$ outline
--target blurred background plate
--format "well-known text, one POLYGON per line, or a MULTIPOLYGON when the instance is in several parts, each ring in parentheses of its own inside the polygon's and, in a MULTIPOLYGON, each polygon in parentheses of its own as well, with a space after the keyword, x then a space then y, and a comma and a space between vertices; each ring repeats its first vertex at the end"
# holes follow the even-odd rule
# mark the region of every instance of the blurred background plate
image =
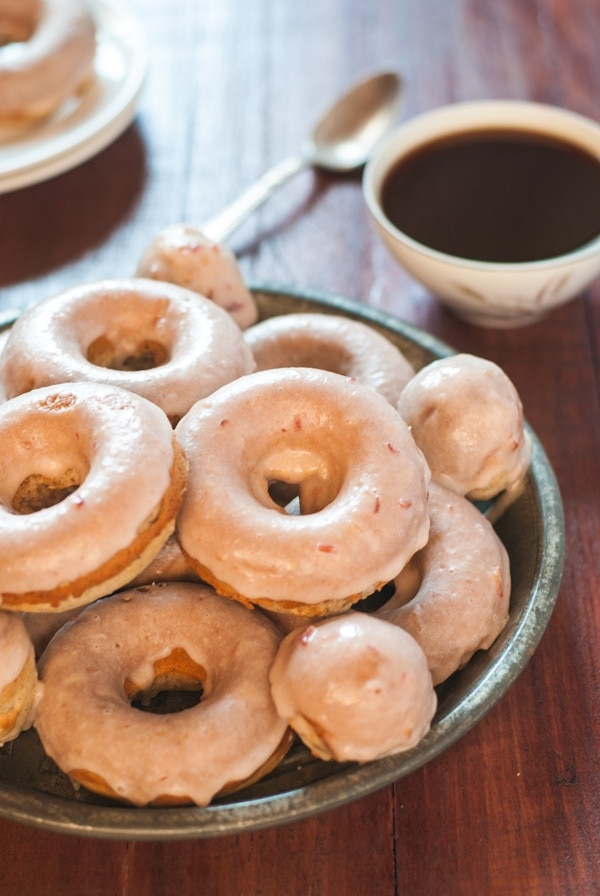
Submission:
MULTIPOLYGON (((209 807, 139 808, 122 806, 81 789, 75 791, 69 781, 45 755, 34 730, 27 732, 0 750, 0 815, 18 822, 66 833, 128 840, 177 839, 214 836, 271 827, 332 809, 378 790, 417 769, 448 748, 476 724, 506 692, 533 655, 554 609, 564 562, 564 529, 562 505, 554 474, 540 442, 529 427, 533 443, 533 459, 524 494, 505 513, 495 526, 511 557, 512 590, 509 624, 489 650, 478 652, 466 666, 437 688, 439 707, 430 732, 413 750, 364 765, 326 762, 313 758, 304 746, 297 742, 280 766, 262 780, 243 791, 213 802, 209 807)), ((452 349, 427 334, 392 317, 348 299, 274 287, 254 288, 262 318, 290 312, 316 312, 349 316, 373 326, 399 347, 417 368, 439 357, 452 354, 452 349)))
POLYGON ((80 96, 64 103, 54 115, 35 123, 16 125, 0 123, 0 194, 37 183, 64 172, 92 157, 116 139, 132 121, 147 67, 147 53, 142 27, 131 14, 126 5, 118 0, 94 0, 92 7, 97 24, 97 48, 95 60, 95 79, 85 88, 80 96))

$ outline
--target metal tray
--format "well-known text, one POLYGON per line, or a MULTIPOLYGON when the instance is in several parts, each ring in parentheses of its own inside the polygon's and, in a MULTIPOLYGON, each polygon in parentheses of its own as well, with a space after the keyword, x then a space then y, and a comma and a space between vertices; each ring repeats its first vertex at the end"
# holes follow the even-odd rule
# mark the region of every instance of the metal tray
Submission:
MULTIPOLYGON (((532 656, 550 618, 557 597, 564 560, 564 526, 561 499, 551 466, 532 429, 533 459, 524 494, 503 514, 496 527, 511 557, 512 589, 509 624, 489 650, 478 652, 465 668, 438 687, 439 706, 431 730, 412 751, 367 764, 325 762, 312 757, 305 747, 297 742, 279 767, 262 780, 243 791, 213 802, 209 807, 139 808, 124 806, 73 787, 70 782, 45 755, 33 729, 0 750, 0 817, 55 831, 104 838, 142 840, 198 838, 256 830, 297 820, 337 807, 376 791, 417 769, 449 747, 477 723, 506 692, 532 656)), ((433 359, 454 353, 451 348, 427 334, 392 317, 347 299, 272 286, 253 289, 263 318, 290 312, 317 312, 349 316, 374 326, 403 351, 418 369, 433 359)))

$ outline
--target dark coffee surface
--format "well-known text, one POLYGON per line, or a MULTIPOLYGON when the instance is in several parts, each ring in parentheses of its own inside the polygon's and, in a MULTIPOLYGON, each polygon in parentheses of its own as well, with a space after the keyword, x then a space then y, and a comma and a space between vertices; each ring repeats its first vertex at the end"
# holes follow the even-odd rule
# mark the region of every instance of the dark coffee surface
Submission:
POLYGON ((521 262, 538 260, 564 254, 584 245, 600 233, 600 160, 571 144, 523 131, 496 130, 467 132, 426 144, 399 161, 386 177, 382 187, 382 203, 385 213, 395 226, 414 239, 432 248, 458 257, 495 262, 521 262))

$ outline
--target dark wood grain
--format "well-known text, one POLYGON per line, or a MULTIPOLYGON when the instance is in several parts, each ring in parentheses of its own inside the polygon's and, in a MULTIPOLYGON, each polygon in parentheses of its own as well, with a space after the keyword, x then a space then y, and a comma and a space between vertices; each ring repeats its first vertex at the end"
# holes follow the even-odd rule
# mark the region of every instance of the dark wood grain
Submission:
MULTIPOLYGON (((483 330, 460 323, 391 260, 367 221, 358 174, 341 177, 305 170, 269 201, 230 240, 247 280, 254 283, 281 283, 345 295, 397 315, 437 335, 458 349, 489 357, 505 368, 521 392, 526 412, 556 471, 564 502, 568 557, 557 607, 537 652, 509 693, 468 735, 428 765, 392 786, 341 809, 271 830, 195 841, 133 843, 64 836, 0 820, 0 896, 198 896, 356 896, 431 896, 591 896, 600 892, 600 724, 598 706, 600 691, 600 424, 600 284, 531 328, 509 331, 483 330)), ((402 70, 406 79, 405 117, 450 101, 488 97, 522 98, 557 103, 600 120, 600 14, 596 0, 380 0, 304 0, 300 3, 175 0, 135 0, 150 45, 150 68, 134 125, 98 156, 53 180, 0 196, 0 309, 21 309, 47 295, 81 282, 132 273, 147 242, 165 225, 183 220, 199 225, 277 161, 294 152, 307 129, 335 95, 360 74, 389 65, 402 70)))

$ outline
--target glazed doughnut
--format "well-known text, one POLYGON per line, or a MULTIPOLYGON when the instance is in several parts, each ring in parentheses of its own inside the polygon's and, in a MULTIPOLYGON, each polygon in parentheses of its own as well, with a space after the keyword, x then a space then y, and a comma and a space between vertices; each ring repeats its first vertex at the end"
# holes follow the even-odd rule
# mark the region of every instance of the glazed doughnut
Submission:
POLYGON ((429 496, 431 528, 428 542, 396 580, 397 594, 389 603, 376 612, 377 617, 400 626, 413 636, 425 653, 434 683, 439 684, 468 662, 477 650, 489 648, 504 628, 508 620, 511 583, 508 554, 491 524, 468 500, 432 481, 429 496))
POLYGON ((50 114, 63 102, 77 93, 86 81, 92 78, 96 46, 95 23, 87 4, 81 0, 0 0, 0 117, 7 119, 37 119, 50 114))
POLYGON ((472 355, 459 354, 437 360, 424 367, 408 382, 399 399, 398 410, 409 426, 414 438, 426 457, 434 480, 451 489, 474 500, 487 500, 506 490, 514 500, 522 489, 531 458, 531 439, 524 427, 522 403, 514 386, 504 371, 494 363, 472 355))
POLYGON ((286 367, 312 367, 336 372, 356 379, 380 392, 395 406, 402 390, 415 371, 408 359, 386 338, 371 327, 359 321, 337 315, 328 315, 316 313, 293 313, 270 318, 255 325, 245 332, 244 337, 254 356, 258 370, 286 367))
POLYGON ((235 255, 224 244, 214 243, 191 225, 170 225, 158 234, 143 253, 137 269, 137 276, 176 283, 206 297, 225 309, 243 330, 257 321, 258 311, 254 298, 244 283, 235 255))
POLYGON ((392 579, 427 540, 429 521, 426 502, 429 471, 404 422, 387 400, 369 387, 332 372, 301 367, 256 372, 227 385, 193 407, 175 429, 190 464, 188 486, 177 524, 177 538, 191 567, 220 593, 276 611, 323 615, 344 609, 392 579), (301 514, 289 514, 272 498, 270 488, 276 482, 298 490, 301 514))
POLYGON ((74 383, 34 390, 0 405, 0 606, 4 609, 34 612, 57 612, 87 603, 125 584, 151 561, 171 534, 185 484, 186 463, 166 416, 153 404, 135 394, 100 384, 74 383))
POLYGON ((363 613, 349 612, 290 633, 283 640, 270 671, 272 694, 277 711, 292 727, 315 756, 327 760, 366 762, 404 751, 416 745, 428 731, 437 706, 437 700, 425 656, 416 641, 402 629, 363 613))
POLYGON ((152 401, 163 409, 173 424, 199 399, 206 396, 225 383, 254 369, 254 361, 239 328, 225 312, 213 303, 175 285, 138 279, 104 281, 73 288, 39 303, 24 313, 13 326, 0 360, 4 388, 9 398, 40 386, 73 381, 101 382, 130 390, 152 401))
POLYGON ((68 776, 92 790, 136 805, 180 803, 207 805, 216 794, 233 791, 263 776, 281 760, 292 740, 287 724, 277 714, 271 698, 268 671, 282 637, 262 613, 254 613, 200 585, 173 583, 127 591, 104 599, 82 611, 55 636, 39 662, 42 693, 34 723, 46 752, 68 776), (200 704, 163 715, 141 711, 130 704, 138 698, 147 701, 162 691, 203 689, 200 704))
POLYGON ((33 646, 23 622, 19 614, 0 612, 0 720, 0 746, 13 739, 32 725, 37 697, 37 687, 38 679, 33 646))

